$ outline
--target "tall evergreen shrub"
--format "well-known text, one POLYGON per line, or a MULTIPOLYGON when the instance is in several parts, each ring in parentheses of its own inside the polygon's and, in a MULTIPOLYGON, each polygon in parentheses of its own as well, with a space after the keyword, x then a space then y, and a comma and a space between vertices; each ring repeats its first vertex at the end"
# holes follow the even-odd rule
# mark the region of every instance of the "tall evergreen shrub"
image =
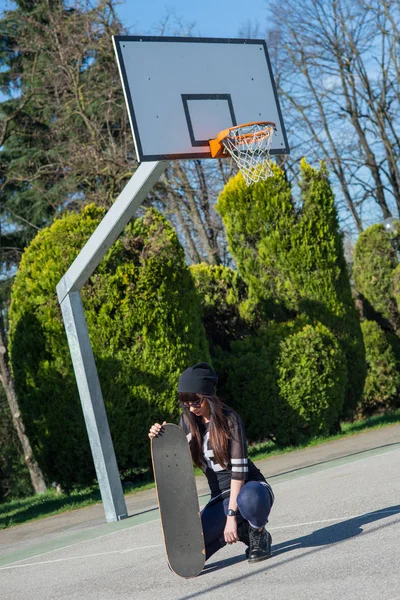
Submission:
POLYGON ((386 329, 392 329, 396 332, 400 332, 400 314, 393 283, 394 272, 399 263, 391 234, 387 232, 382 224, 375 224, 360 234, 356 243, 354 253, 354 264, 353 269, 355 285, 366 306, 365 311, 369 319, 373 317, 380 318, 386 329))
POLYGON ((364 338, 364 342, 366 350, 366 358, 368 367, 362 403, 360 407, 360 414, 363 416, 368 416, 379 410, 385 410, 394 408, 400 406, 400 356, 399 348, 400 344, 397 336, 384 331, 377 322, 366 320, 361 323, 364 338))
POLYGON ((299 303, 299 310, 313 320, 317 319, 336 335, 344 353, 347 370, 347 381, 342 416, 351 416, 361 400, 366 374, 365 351, 359 317, 357 313, 352 295, 349 274, 344 256, 342 237, 339 232, 337 213, 326 167, 322 164, 320 170, 312 169, 303 158, 301 165, 301 181, 302 213, 299 225, 300 246, 302 253, 302 260, 295 264, 293 273, 300 273, 301 282, 300 286, 302 297, 299 303))
POLYGON ((281 254, 285 255, 291 251, 292 243, 292 234, 297 222, 296 212, 293 204, 290 184, 286 180, 283 171, 273 164, 274 176, 264 181, 248 187, 240 173, 229 181, 220 194, 216 208, 223 219, 230 251, 234 258, 240 273, 248 287, 250 296, 254 304, 262 304, 267 317, 285 320, 290 314, 290 306, 285 297, 291 294, 287 288, 286 265, 281 259, 281 254))
MULTIPOLYGON (((145 216, 127 227, 124 233, 113 246, 82 290, 82 299, 119 466, 122 472, 149 466, 148 427, 157 419, 173 420, 177 418, 176 386, 179 373, 191 363, 209 358, 207 343, 201 320, 201 308, 191 275, 185 264, 183 251, 175 233, 164 218, 154 210, 149 210, 145 216)), ((14 375, 27 429, 41 467, 50 482, 54 480, 67 487, 92 482, 94 475, 79 399, 60 311, 55 292, 57 283, 105 214, 102 210, 89 205, 82 214, 69 214, 39 233, 25 252, 12 289, 10 347, 14 375)))
POLYGON ((361 331, 357 314, 352 297, 348 273, 346 267, 333 194, 324 164, 319 170, 311 168, 304 159, 301 164, 301 208, 296 209, 289 184, 278 167, 273 167, 274 177, 247 188, 240 173, 226 185, 219 198, 217 208, 224 221, 230 250, 249 289, 249 294, 262 305, 266 319, 277 319, 283 322, 305 314, 311 323, 321 322, 335 334, 346 356, 347 378, 343 414, 353 413, 361 397, 365 376, 365 357, 361 331))

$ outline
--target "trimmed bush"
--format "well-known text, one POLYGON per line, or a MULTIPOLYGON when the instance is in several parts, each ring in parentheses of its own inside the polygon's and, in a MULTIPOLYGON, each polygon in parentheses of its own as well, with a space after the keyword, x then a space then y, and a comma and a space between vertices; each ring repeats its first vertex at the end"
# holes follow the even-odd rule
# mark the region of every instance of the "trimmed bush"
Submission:
POLYGON ((201 301, 203 312, 203 322, 211 352, 218 347, 224 350, 229 350, 233 341, 244 338, 252 331, 254 326, 245 315, 242 308, 245 301, 247 288, 244 282, 237 271, 221 265, 209 265, 202 263, 190 266, 190 270, 201 301))
MULTIPOLYGON (((208 348, 201 319, 201 306, 177 236, 166 220, 154 210, 149 210, 144 217, 129 225, 123 234, 113 246, 82 290, 82 299, 119 466, 122 473, 149 467, 149 451, 147 433, 150 424, 158 419, 177 420, 176 384, 180 372, 195 361, 209 359, 208 348)), ((13 288, 10 315, 10 350, 16 386, 28 434, 34 446, 36 457, 49 482, 56 481, 67 488, 77 484, 90 484, 95 476, 65 333, 55 292, 57 283, 105 214, 102 210, 89 205, 81 215, 69 214, 39 233, 24 254, 13 288)))
POLYGON ((305 324, 299 320, 291 323, 271 325, 258 337, 251 337, 241 342, 233 342, 231 354, 221 354, 215 362, 221 374, 222 393, 226 399, 243 417, 248 438, 254 442, 270 437, 280 445, 296 444, 307 438, 335 430, 338 417, 342 409, 347 372, 343 353, 334 335, 321 323, 315 325, 305 324))
POLYGON ((362 403, 360 407, 360 412, 362 416, 368 416, 381 409, 390 409, 400 406, 400 382, 399 341, 397 337, 389 333, 385 333, 379 325, 375 321, 364 320, 361 325, 363 333, 366 352, 366 358, 368 367, 362 403))
POLYGON ((286 338, 282 344, 278 369, 278 384, 281 397, 284 403, 288 404, 298 417, 297 431, 304 432, 309 437, 328 434, 334 431, 343 407, 344 393, 347 381, 347 371, 343 352, 335 336, 321 323, 314 326, 307 325, 300 331, 286 338))
POLYGON ((301 219, 299 223, 299 237, 301 241, 303 257, 294 269, 294 273, 300 271, 303 280, 300 286, 303 297, 298 305, 301 313, 305 313, 310 319, 320 321, 336 336, 344 353, 348 375, 341 417, 352 417, 362 397, 366 374, 365 351, 359 317, 351 291, 350 279, 344 255, 342 236, 339 232, 338 218, 334 200, 334 195, 328 177, 326 166, 323 162, 319 171, 310 167, 303 158, 301 165, 301 183, 303 206, 301 219))

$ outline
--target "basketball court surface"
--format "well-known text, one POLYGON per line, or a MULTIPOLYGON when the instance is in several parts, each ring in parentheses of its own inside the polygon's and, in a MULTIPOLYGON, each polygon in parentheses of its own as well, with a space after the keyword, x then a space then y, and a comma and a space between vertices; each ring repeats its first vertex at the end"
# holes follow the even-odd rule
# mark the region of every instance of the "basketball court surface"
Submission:
MULTIPOLYGON (((261 463, 262 469, 274 488, 276 499, 268 525, 273 537, 273 554, 272 559, 250 566, 244 558, 244 545, 239 543, 223 549, 208 561, 202 574, 194 579, 181 579, 170 572, 167 566, 158 511, 151 507, 119 523, 80 528, 66 536, 57 531, 48 537, 44 525, 42 540, 30 546, 20 534, 20 542, 5 548, 0 534, 0 578, 1 599, 7 600, 153 600, 158 597, 167 600, 241 598, 270 598, 274 600, 354 600, 376 598, 380 600, 400 600, 400 550, 398 541, 400 536, 400 426, 380 431, 371 449, 354 451, 344 457, 325 460, 322 453, 315 464, 269 477, 265 465, 273 472, 274 459, 261 463)), ((292 454, 291 461, 295 466, 297 452, 292 454)), ((208 499, 201 496, 201 505, 208 499)))

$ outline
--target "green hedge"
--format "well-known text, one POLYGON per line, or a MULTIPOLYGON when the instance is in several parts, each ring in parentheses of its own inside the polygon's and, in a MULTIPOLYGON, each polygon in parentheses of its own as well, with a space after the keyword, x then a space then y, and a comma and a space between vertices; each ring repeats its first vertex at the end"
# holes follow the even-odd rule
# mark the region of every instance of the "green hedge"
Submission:
POLYGON ((347 376, 344 355, 335 336, 322 324, 309 325, 300 320, 290 323, 269 325, 262 335, 250 337, 243 341, 233 343, 231 353, 221 353, 215 362, 221 373, 221 392, 229 404, 236 408, 245 421, 248 438, 253 442, 270 437, 280 445, 295 444, 307 438, 335 430, 337 421, 342 409, 347 376))
POLYGON ((368 368, 362 403, 360 407, 360 412, 362 416, 368 416, 381 409, 391 409, 400 406, 400 354, 399 349, 400 343, 397 337, 389 333, 385 333, 379 325, 375 321, 364 320, 361 325, 363 333, 368 368))
POLYGON ((382 224, 376 224, 361 233, 356 242, 354 254, 353 274, 356 288, 366 306, 365 311, 368 317, 372 317, 374 313, 387 321, 386 328, 391 328, 395 331, 400 331, 400 318, 393 285, 393 276, 398 264, 397 254, 392 242, 392 235, 387 232, 382 224))
MULTIPOLYGON (((193 362, 210 359, 201 316, 201 306, 177 236, 166 220, 154 210, 149 210, 145 216, 127 227, 124 233, 113 246, 82 290, 82 299, 119 466, 122 473, 145 468, 149 466, 148 428, 151 423, 162 418, 177 419, 176 386, 179 373, 193 362)), ((94 472, 64 328, 55 292, 57 283, 104 215, 104 211, 89 205, 81 215, 70 214, 58 220, 49 228, 41 231, 25 252, 13 287, 10 314, 10 349, 16 386, 28 434, 32 441, 37 459, 48 481, 56 481, 67 488, 77 484, 88 484, 94 479, 94 472)))
MULTIPOLYGON (((393 296, 396 306, 396 316, 400 314, 400 263, 392 270, 392 276, 393 296)), ((400 329, 399 324, 396 320, 394 323, 394 328, 397 334, 400 335, 400 329)))

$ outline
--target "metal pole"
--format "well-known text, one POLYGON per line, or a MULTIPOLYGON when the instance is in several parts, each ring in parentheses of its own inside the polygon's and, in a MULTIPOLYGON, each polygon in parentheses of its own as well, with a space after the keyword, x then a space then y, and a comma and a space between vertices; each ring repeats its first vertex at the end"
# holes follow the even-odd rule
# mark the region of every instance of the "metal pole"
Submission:
POLYGON ((82 303, 79 292, 72 292, 63 299, 61 307, 72 360, 93 458, 107 522, 119 520, 127 516, 127 511, 111 436, 93 353, 89 336, 82 303))
POLYGON ((141 164, 57 286, 57 293, 62 312, 89 439, 107 522, 119 520, 127 516, 127 511, 101 389, 79 291, 98 265, 108 250, 121 233, 151 189, 168 165, 170 161, 161 161, 141 164))

